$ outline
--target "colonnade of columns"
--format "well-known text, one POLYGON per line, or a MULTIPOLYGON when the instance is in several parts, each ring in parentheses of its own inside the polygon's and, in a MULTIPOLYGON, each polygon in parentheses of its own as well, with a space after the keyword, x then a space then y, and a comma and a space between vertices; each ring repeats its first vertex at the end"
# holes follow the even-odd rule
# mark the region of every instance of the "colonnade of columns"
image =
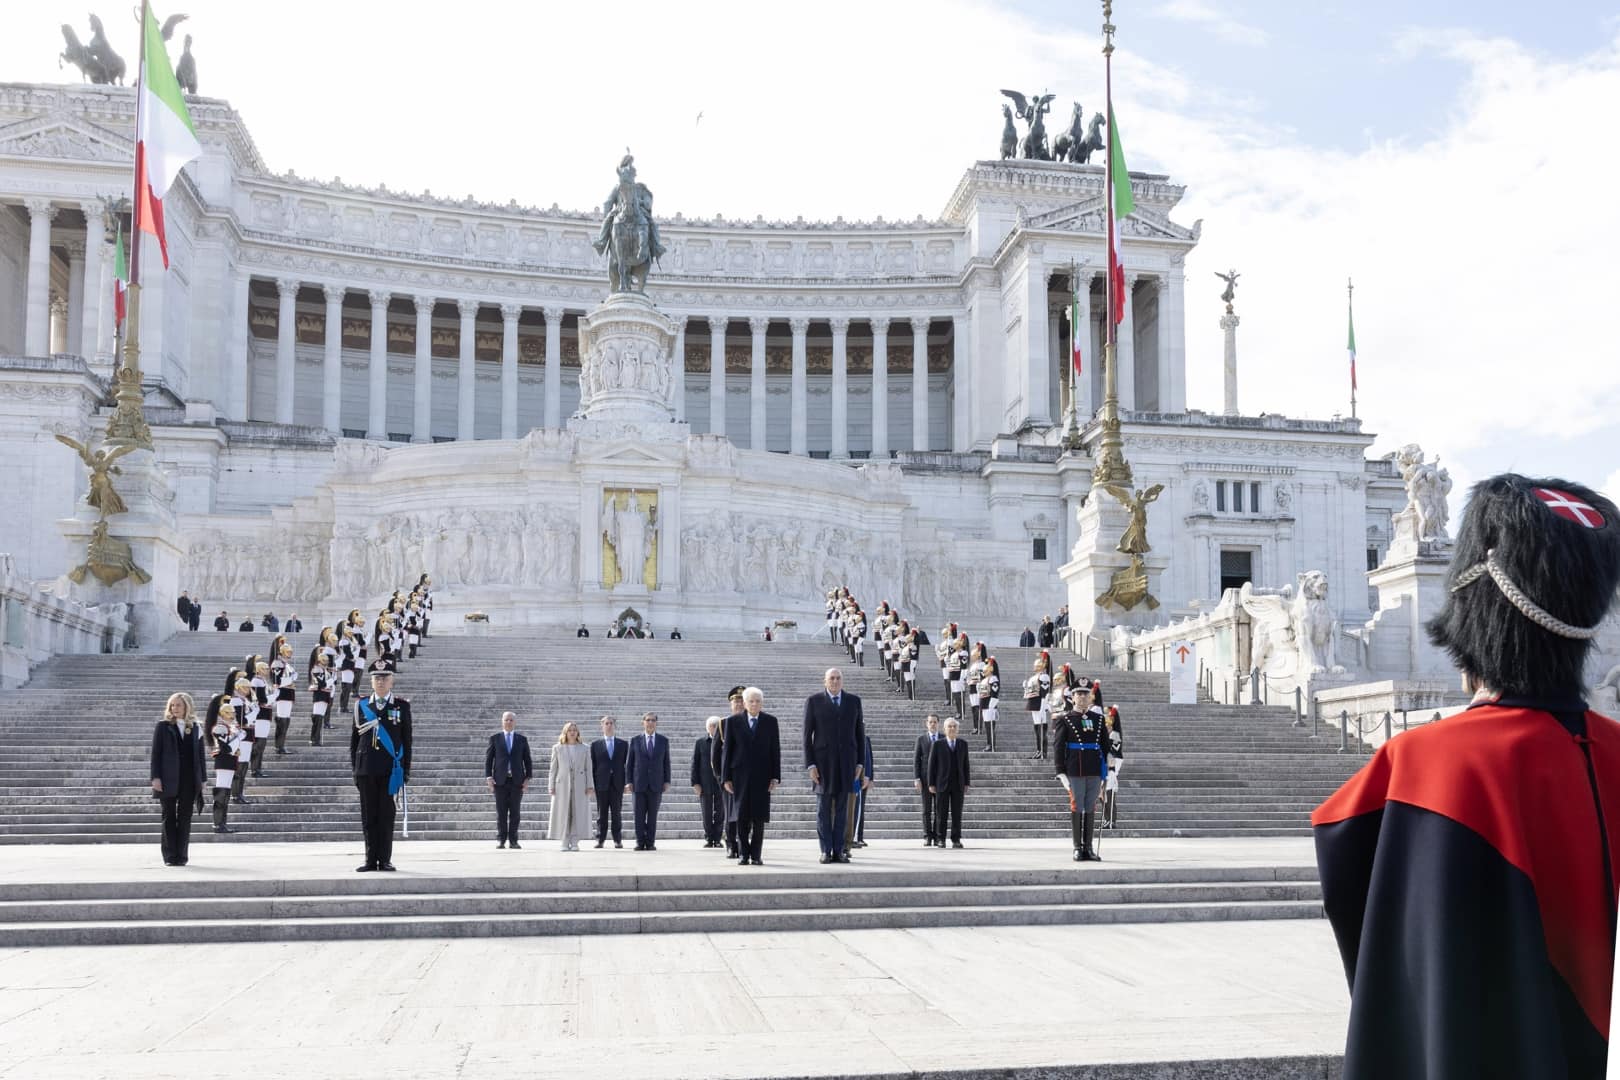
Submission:
MULTIPOLYGON (((903 445, 891 440, 889 422, 888 336, 892 318, 863 319, 872 340, 872 370, 870 374, 870 397, 872 404, 870 458, 888 458, 894 450, 931 450, 927 341, 931 320, 928 316, 909 319, 913 334, 911 402, 912 431, 903 445)), ((848 361, 848 338, 853 319, 835 316, 826 320, 831 335, 830 444, 826 455, 835 460, 850 458, 850 377, 848 361)), ((813 319, 797 316, 785 319, 791 334, 789 452, 800 456, 809 454, 809 413, 808 338, 813 319)), ((772 320, 766 316, 752 316, 747 319, 750 338, 748 448, 765 449, 767 437, 767 331, 772 320)), ((705 317, 710 334, 708 386, 709 404, 708 434, 728 435, 741 445, 742 431, 728 431, 726 412, 727 387, 725 358, 730 317, 713 315, 705 317)), ((675 316, 679 327, 677 339, 677 375, 684 375, 687 316, 675 316)), ((677 419, 684 419, 684 402, 677 405, 677 419)))
MULTIPOLYGON (((285 424, 297 423, 298 298, 302 290, 319 288, 325 301, 320 424, 335 433, 343 430, 342 326, 347 287, 282 278, 274 281, 277 303, 274 360, 274 421, 285 424)), ((750 340, 747 430, 728 430, 726 350, 732 321, 727 315, 676 315, 675 355, 677 419, 685 419, 688 326, 702 318, 708 328, 707 430, 751 448, 765 449, 767 428, 767 334, 772 321, 767 315, 746 318, 750 340)), ((415 316, 411 442, 433 441, 433 314, 439 303, 454 304, 459 317, 455 373, 455 439, 473 439, 478 391, 476 338, 481 301, 410 294, 415 316)), ((903 440, 891 437, 888 337, 893 319, 859 319, 872 338, 870 457, 887 459, 895 449, 931 450, 927 339, 932 319, 920 316, 908 319, 912 333, 911 430, 903 440)), ((396 296, 385 290, 371 290, 365 435, 375 439, 390 439, 388 415, 388 310, 396 296)), ((830 445, 824 449, 828 457, 842 460, 851 456, 849 399, 852 392, 848 348, 851 318, 826 319, 832 346, 830 445)), ((808 341, 813 319, 798 316, 785 319, 791 335, 789 451, 801 455, 810 454, 808 341)), ((509 302, 501 306, 500 438, 518 437, 518 325, 526 308, 509 302)), ((232 373, 225 381, 232 395, 242 394, 224 414, 247 416, 250 278, 240 277, 234 292, 239 307, 228 343, 232 373)), ((544 313, 543 427, 561 427, 561 352, 564 309, 547 306, 544 313)))
MULTIPOLYGON (((1126 411, 1180 412, 1186 409, 1184 358, 1184 281, 1180 271, 1168 273, 1127 272, 1125 314, 1116 331, 1119 406, 1126 411), (1139 348, 1136 331, 1139 304, 1151 300, 1157 305, 1152 346, 1139 348)), ((1106 314, 1100 274, 1083 274, 1078 292, 1079 322, 1084 373, 1071 381, 1080 415, 1087 418, 1102 405, 1102 344, 1106 338, 1106 314)), ((1052 295, 1047 311, 1051 356, 1057 359, 1056 370, 1069 379, 1074 318, 1068 294, 1052 295)))

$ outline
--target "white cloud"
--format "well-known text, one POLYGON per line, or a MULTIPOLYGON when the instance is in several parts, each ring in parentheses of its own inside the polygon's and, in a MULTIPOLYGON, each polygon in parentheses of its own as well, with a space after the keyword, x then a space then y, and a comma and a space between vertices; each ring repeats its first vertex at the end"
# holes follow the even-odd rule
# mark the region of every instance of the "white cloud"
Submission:
POLYGON ((1607 478, 1598 485, 1598 490, 1616 504, 1620 504, 1620 468, 1616 468, 1607 478))
POLYGON ((1212 32, 1219 38, 1229 43, 1247 46, 1264 46, 1271 36, 1263 28, 1240 22, 1233 18, 1230 11, 1225 11, 1204 0, 1169 0, 1154 9, 1154 14, 1177 21, 1193 23, 1212 32))

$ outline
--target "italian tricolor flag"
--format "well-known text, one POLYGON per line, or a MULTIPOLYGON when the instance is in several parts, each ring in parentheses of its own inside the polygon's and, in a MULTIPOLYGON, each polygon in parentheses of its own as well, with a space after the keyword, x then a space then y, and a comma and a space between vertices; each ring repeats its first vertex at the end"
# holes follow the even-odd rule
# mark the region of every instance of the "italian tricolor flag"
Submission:
POLYGON ((1081 340, 1082 342, 1082 330, 1079 297, 1079 276, 1077 272, 1072 283, 1072 300, 1070 326, 1071 338, 1072 365, 1075 374, 1082 374, 1083 370, 1081 340))
POLYGON ((1357 388, 1356 361, 1356 346, 1353 321, 1353 307, 1349 307, 1348 312, 1348 355, 1352 388, 1353 393, 1357 388))
POLYGON ((129 280, 129 272, 122 232, 122 223, 120 219, 116 233, 114 269, 115 275, 115 302, 114 307, 116 324, 121 326, 126 316, 126 292, 129 280))
MULTIPOLYGON (((165 269, 168 263, 161 201, 185 164, 201 155, 201 147, 165 48, 158 21, 149 4, 143 2, 143 55, 137 111, 137 141, 135 159, 134 231, 156 237, 165 269)), ((139 258, 137 250, 134 269, 139 273, 139 258)))
POLYGON ((1113 309, 1112 318, 1115 326, 1124 319, 1126 285, 1120 236, 1120 222, 1134 211, 1134 200, 1111 102, 1108 106, 1108 163, 1107 175, 1112 216, 1109 221, 1109 269, 1113 309))

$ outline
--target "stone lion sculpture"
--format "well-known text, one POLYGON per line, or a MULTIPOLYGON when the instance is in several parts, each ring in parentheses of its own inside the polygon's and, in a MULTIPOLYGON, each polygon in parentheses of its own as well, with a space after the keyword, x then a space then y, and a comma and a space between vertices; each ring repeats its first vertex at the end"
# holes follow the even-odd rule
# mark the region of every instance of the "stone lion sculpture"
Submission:
POLYGON ((1302 679, 1325 672, 1340 674, 1345 670, 1336 660, 1337 621, 1328 603, 1329 586, 1325 572, 1313 570, 1298 575, 1297 586, 1284 586, 1279 589, 1257 589, 1246 583, 1239 594, 1240 604, 1254 622, 1251 666, 1278 675, 1292 674, 1302 679))

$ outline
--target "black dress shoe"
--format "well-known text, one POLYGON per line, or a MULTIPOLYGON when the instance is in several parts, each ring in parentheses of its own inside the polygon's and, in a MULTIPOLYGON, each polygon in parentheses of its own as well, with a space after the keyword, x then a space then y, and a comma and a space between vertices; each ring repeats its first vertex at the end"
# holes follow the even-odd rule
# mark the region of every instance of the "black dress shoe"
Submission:
POLYGON ((391 872, 395 871, 395 866, 390 862, 384 862, 377 865, 376 869, 380 871, 391 872))
POLYGON ((604 844, 604 840, 598 839, 594 846, 598 849, 603 848, 604 844))
POLYGON ((964 845, 963 845, 961 841, 952 841, 951 845, 953 849, 962 849, 964 845))
POLYGON ((930 847, 934 846, 935 841, 931 838, 925 838, 925 845, 930 847))
POLYGON ((374 871, 376 868, 375 864, 369 862, 357 867, 356 868, 356 872, 367 872, 374 871))
POLYGON ((237 831, 227 826, 220 826, 213 829, 216 834, 230 834, 237 831))
POLYGON ((506 842, 503 840, 497 842, 497 849, 504 849, 506 846, 506 842))
POLYGON ((646 850, 653 851, 657 850, 655 844, 649 844, 646 846, 646 850))
POLYGON ((751 861, 749 857, 743 856, 739 861, 738 865, 745 866, 750 865, 751 861))
POLYGON ((520 843, 516 840, 512 840, 509 845, 511 849, 520 849, 521 847, 520 843))
POLYGON ((1100 855, 1094 850, 1087 850, 1086 854, 1088 861, 1102 861, 1100 855))
POLYGON ((837 863, 848 863, 851 861, 848 852, 840 852, 835 858, 837 863))
POLYGON ((614 840, 614 848, 622 848, 623 846, 622 841, 618 840, 614 840))
POLYGON ((1073 857, 1073 861, 1087 861, 1082 851, 1078 849, 1075 849, 1073 857))
POLYGON ((828 864, 833 861, 833 857, 826 853, 822 853, 819 860, 821 864, 828 864))

